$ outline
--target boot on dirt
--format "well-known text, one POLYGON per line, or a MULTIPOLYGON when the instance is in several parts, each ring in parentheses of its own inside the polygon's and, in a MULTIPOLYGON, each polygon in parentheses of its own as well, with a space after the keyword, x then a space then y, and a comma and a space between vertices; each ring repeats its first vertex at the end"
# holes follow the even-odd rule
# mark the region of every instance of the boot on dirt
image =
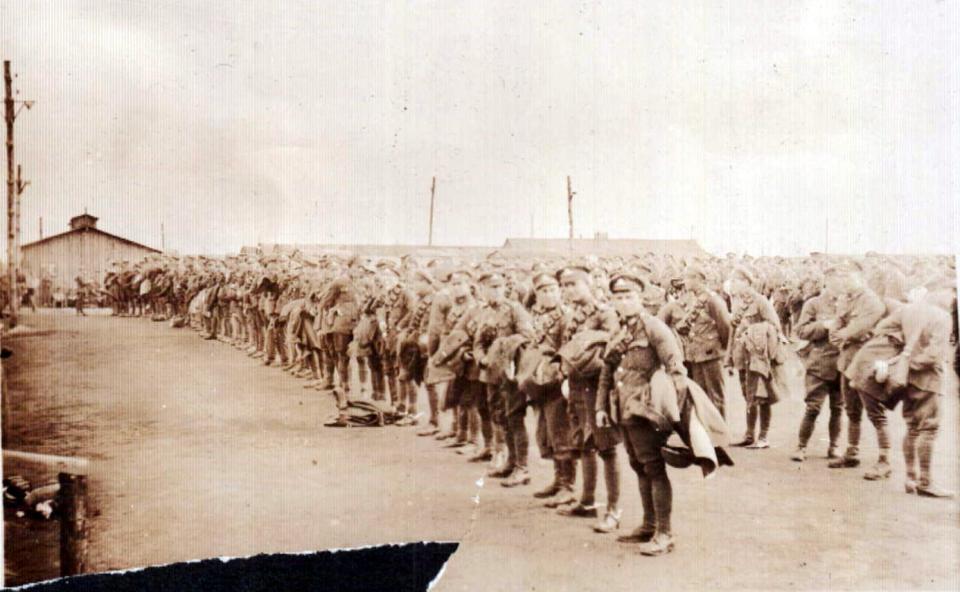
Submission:
POLYGON ((593 526, 594 532, 604 534, 613 532, 619 529, 621 523, 622 511, 619 509, 615 510, 608 510, 602 520, 593 526))
POLYGON ((660 556, 672 552, 674 548, 674 543, 672 535, 668 533, 657 532, 650 541, 642 544, 638 550, 643 556, 660 556))

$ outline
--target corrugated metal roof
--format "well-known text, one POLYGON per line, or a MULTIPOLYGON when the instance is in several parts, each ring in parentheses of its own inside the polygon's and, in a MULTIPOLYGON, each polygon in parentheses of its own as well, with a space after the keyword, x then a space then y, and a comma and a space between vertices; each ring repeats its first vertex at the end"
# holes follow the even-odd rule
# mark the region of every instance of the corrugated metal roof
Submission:
POLYGON ((157 253, 161 252, 160 250, 147 246, 125 238, 117 236, 94 227, 87 226, 70 230, 29 243, 22 245, 22 249, 26 250, 32 248, 76 234, 91 233, 99 234, 131 246, 137 247, 157 253))

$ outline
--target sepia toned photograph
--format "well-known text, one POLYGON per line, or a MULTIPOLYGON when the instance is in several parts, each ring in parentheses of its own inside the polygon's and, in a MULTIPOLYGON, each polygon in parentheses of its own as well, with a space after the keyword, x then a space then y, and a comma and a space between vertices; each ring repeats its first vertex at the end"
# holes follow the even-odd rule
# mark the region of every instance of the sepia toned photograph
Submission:
POLYGON ((957 254, 960 250, 960 4, 946 0, 721 0, 548 2, 387 0, 0 0, 0 57, 3 63, 6 203, 0 258, 3 527, 0 531, 0 586, 40 590, 895 591, 960 589, 957 254))

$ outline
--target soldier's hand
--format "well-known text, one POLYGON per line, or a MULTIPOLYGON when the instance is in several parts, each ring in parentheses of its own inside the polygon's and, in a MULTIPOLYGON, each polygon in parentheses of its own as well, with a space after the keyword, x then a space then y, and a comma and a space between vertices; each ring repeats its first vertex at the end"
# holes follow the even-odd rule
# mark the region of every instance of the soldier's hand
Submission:
POLYGON ((568 380, 564 379, 561 384, 561 393, 564 399, 569 399, 570 392, 569 388, 569 384, 568 380))
POLYGON ((606 411, 601 410, 596 412, 596 423, 598 427, 607 428, 612 426, 610 419, 606 411))

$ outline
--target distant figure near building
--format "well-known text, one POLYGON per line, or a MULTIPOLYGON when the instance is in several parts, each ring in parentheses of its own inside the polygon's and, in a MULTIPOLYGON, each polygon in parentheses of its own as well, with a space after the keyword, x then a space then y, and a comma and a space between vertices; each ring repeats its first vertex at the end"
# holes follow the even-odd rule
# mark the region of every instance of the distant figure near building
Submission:
POLYGON ((83 305, 86 289, 86 285, 81 273, 75 278, 76 286, 75 308, 78 315, 81 316, 87 316, 83 309, 83 305))

